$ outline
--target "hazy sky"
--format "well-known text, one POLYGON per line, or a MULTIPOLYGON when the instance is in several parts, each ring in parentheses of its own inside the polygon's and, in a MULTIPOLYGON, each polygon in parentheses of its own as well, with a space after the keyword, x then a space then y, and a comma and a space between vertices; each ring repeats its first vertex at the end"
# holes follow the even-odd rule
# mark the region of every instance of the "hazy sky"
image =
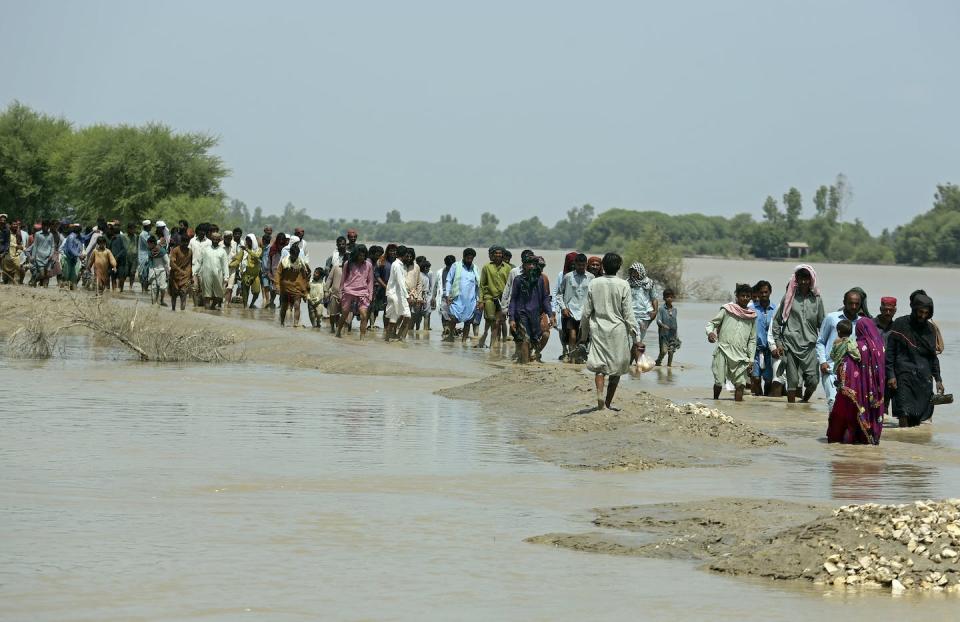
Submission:
POLYGON ((444 212, 476 224, 482 211, 492 211, 504 224, 537 215, 550 226, 573 205, 726 214, 747 211, 757 215, 767 193, 779 198, 793 184, 801 190, 809 214, 814 189, 844 171, 855 193, 848 217, 861 217, 873 231, 899 224, 930 207, 936 183, 960 181, 960 78, 960 4, 954 0, 916 2, 830 0, 821 2, 426 2, 46 1, 0 0, 0 106, 14 99, 81 124, 162 121, 180 130, 211 132, 222 137, 218 152, 234 172, 224 185, 229 195, 273 213, 289 201, 319 217, 383 218, 388 209, 399 209, 405 219, 435 219, 444 212))

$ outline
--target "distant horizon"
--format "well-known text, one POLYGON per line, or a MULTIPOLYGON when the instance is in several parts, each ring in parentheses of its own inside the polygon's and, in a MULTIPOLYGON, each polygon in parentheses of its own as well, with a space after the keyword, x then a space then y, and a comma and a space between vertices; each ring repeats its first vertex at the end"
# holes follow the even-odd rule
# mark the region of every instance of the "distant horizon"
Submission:
MULTIPOLYGON (((297 209, 303 208, 310 217, 321 220, 346 221, 372 221, 378 223, 386 223, 386 211, 381 218, 371 217, 358 217, 354 219, 341 216, 318 216, 310 213, 308 209, 287 200, 277 211, 270 211, 262 206, 251 206, 239 197, 226 196, 227 206, 231 200, 238 200, 244 203, 250 212, 259 207, 265 217, 281 215, 287 204, 293 205, 297 209)), ((709 217, 720 217, 728 219, 738 214, 747 213, 751 215, 755 222, 764 222, 762 210, 758 210, 754 213, 746 210, 735 212, 728 215, 716 214, 708 214, 693 211, 672 213, 651 209, 638 209, 616 206, 603 209, 588 202, 595 210, 594 219, 609 210, 618 209, 641 212, 657 212, 671 216, 698 215, 709 217)), ((897 227, 908 224, 913 218, 933 208, 934 198, 931 192, 929 207, 925 210, 909 218, 910 219, 892 226, 886 227, 873 231, 867 222, 862 222, 863 226, 875 237, 880 235, 885 228, 892 234, 897 227)), ((415 218, 408 218, 401 212, 402 222, 423 222, 434 223, 450 212, 440 212, 433 219, 415 218)), ((562 213, 552 220, 546 220, 540 216, 541 222, 548 227, 552 227, 566 216, 566 210, 575 207, 580 208, 584 205, 563 207, 562 213)), ((481 211, 476 216, 476 223, 454 215, 458 223, 469 225, 480 226, 481 211)), ((805 206, 800 220, 808 220, 814 216, 813 205, 805 206)), ((499 220, 498 229, 523 221, 538 215, 531 216, 513 221, 499 220)), ((852 218, 845 214, 837 223, 844 224, 853 224, 857 218, 852 218)), ((783 202, 778 199, 778 203, 783 202)))
POLYGON ((36 110, 71 120, 76 125, 160 122, 183 132, 205 132, 222 138, 216 150, 233 172, 223 183, 225 194, 272 214, 289 201, 318 219, 336 213, 376 221, 395 208, 408 220, 435 221, 443 212, 471 224, 486 210, 507 224, 537 216, 549 227, 574 206, 730 216, 748 212, 758 221, 766 195, 779 199, 793 185, 803 194, 805 218, 813 214, 813 191, 844 172, 854 191, 845 220, 860 219, 873 234, 904 224, 931 208, 937 183, 960 183, 954 106, 960 98, 960 82, 950 79, 960 54, 960 4, 944 0, 908 4, 818 0, 792 5, 751 0, 672 4, 611 1, 588 5, 539 1, 469 5, 422 0, 406 3, 330 4, 291 0, 271 6, 223 0, 150 2, 113 0, 16 2, 2 0, 6 17, 0 24, 0 103, 18 100, 36 110))

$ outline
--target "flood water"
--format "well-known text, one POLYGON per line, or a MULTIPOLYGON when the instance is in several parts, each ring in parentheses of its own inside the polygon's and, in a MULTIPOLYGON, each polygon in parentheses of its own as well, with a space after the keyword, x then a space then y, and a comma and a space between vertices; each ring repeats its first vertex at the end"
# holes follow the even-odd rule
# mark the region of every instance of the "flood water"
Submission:
MULTIPOLYGON (((480 411, 474 403, 441 399, 433 391, 458 381, 440 378, 363 378, 251 365, 217 367, 143 365, 106 350, 84 358, 83 343, 72 343, 62 358, 40 363, 0 359, 0 374, 9 388, 0 417, 0 468, 4 481, 0 494, 0 618, 7 620, 234 620, 247 615, 266 620, 526 620, 643 619, 785 620, 836 617, 848 619, 954 619, 957 600, 941 596, 897 598, 876 594, 848 594, 711 575, 692 564, 579 553, 523 543, 525 537, 556 531, 591 531, 592 507, 736 495, 822 501, 896 501, 959 495, 957 467, 928 460, 938 447, 960 447, 954 407, 941 411, 925 432, 896 440, 916 443, 917 460, 890 459, 878 451, 865 460, 862 448, 827 446, 814 437, 759 453, 753 463, 741 467, 613 473, 564 470, 533 458, 520 446, 512 419, 480 411)), ((681 399, 702 399, 709 387, 709 347, 701 343, 702 325, 717 305, 680 303, 683 369, 661 370, 629 381, 681 399)), ((957 386, 956 308, 939 273, 915 271, 890 293, 904 299, 917 280, 926 280, 949 345, 942 364, 948 390, 957 386)), ((869 269, 831 266, 823 269, 827 297, 858 283, 871 294, 889 281, 869 269)), ((460 359, 483 360, 489 353, 439 343, 439 330, 405 347, 449 354, 452 366, 460 359)), ((744 263, 742 281, 783 276, 747 273, 747 268, 789 271, 783 264, 744 263)), ((782 414, 807 420, 825 416, 815 404, 782 414)))

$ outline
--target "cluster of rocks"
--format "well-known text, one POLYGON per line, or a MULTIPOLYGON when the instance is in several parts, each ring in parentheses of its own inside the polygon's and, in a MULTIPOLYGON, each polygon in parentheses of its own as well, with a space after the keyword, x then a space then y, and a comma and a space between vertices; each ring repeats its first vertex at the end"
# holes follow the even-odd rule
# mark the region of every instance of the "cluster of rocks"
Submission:
POLYGON ((718 410, 707 406, 701 403, 678 404, 672 403, 668 407, 676 412, 691 415, 696 415, 720 420, 725 423, 734 423, 734 419, 718 410))
POLYGON ((913 504, 891 505, 869 504, 844 506, 834 511, 834 515, 841 525, 853 530, 859 544, 845 547, 820 536, 819 548, 828 553, 814 579, 816 583, 839 586, 888 587, 894 593, 917 590, 960 592, 960 498, 942 501, 917 501, 913 504))

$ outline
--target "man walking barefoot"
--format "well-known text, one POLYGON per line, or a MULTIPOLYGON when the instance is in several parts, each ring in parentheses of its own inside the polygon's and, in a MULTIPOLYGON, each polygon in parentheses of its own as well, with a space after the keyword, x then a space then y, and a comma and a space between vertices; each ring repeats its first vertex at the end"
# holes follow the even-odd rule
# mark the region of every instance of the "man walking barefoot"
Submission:
POLYGON ((591 280, 580 324, 585 322, 589 328, 590 344, 586 368, 595 373, 597 409, 610 408, 622 374, 629 372, 632 355, 642 347, 639 327, 633 311, 630 287, 627 282, 616 275, 622 264, 622 258, 617 253, 608 253, 602 258, 603 276, 591 280), (609 379, 604 396, 604 387, 607 376, 609 379))

